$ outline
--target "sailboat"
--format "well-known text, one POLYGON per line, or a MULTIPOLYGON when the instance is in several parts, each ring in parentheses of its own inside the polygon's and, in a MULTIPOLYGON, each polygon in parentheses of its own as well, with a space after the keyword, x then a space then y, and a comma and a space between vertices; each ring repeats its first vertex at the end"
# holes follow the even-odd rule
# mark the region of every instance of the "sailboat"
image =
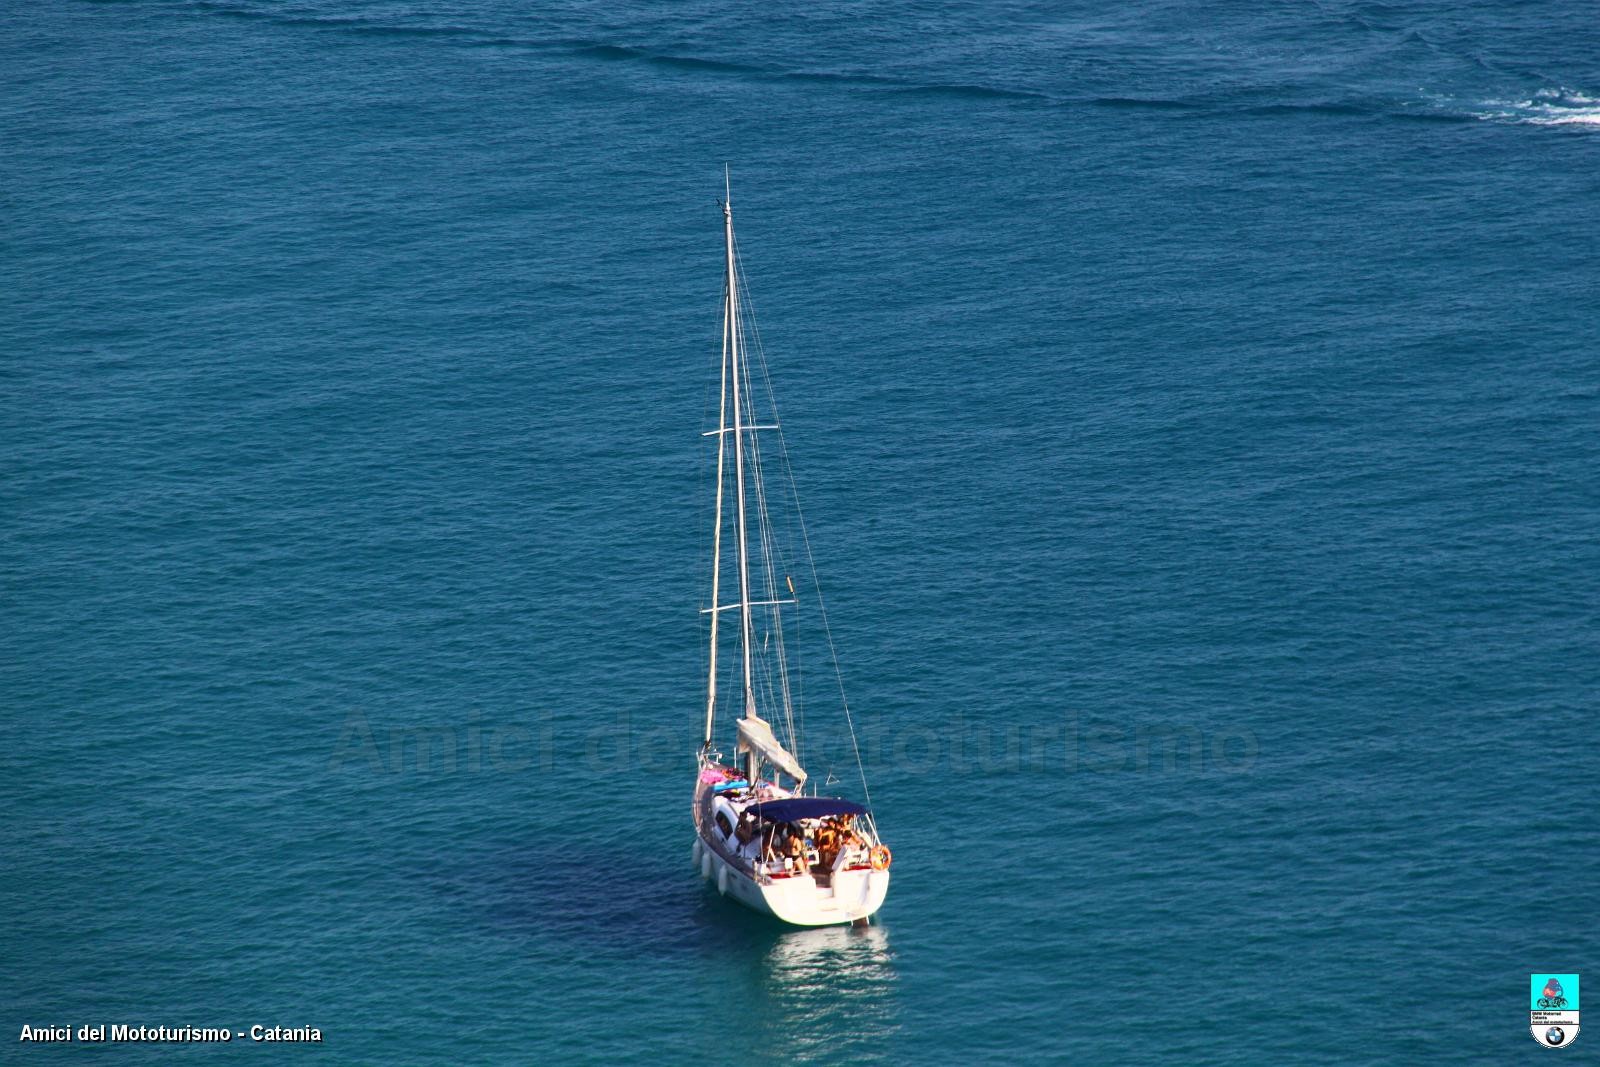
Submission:
MULTIPOLYGON (((888 890, 892 853, 879 837, 841 678, 839 691, 866 802, 808 792, 783 629, 784 611, 799 604, 792 575, 782 573, 784 553, 774 546, 759 436, 775 432, 788 465, 759 340, 748 319, 734 236, 730 197, 721 201, 725 249, 721 370, 717 428, 705 434, 716 439, 716 479, 709 614, 708 676, 704 741, 698 753, 693 804, 695 832, 692 860, 722 895, 796 926, 865 925, 883 904, 888 890), (737 697, 734 757, 726 758, 715 743, 720 687, 737 697), (735 621, 739 671, 719 680, 719 639, 724 613, 735 621), (738 599, 723 603, 725 512, 731 512, 738 599), (758 420, 753 383, 768 386, 768 408, 758 420), (752 351, 760 370, 751 375, 752 351)), ((812 589, 838 677, 838 662, 811 564, 812 589)), ((809 563, 809 542, 801 515, 799 522, 809 563)))

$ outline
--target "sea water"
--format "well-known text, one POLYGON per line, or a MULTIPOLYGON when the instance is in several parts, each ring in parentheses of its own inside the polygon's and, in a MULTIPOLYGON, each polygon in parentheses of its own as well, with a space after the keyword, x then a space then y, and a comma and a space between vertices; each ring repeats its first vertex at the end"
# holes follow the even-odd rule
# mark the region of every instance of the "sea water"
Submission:
MULTIPOLYGON (((1506 1062, 1531 1048, 1520 1014, 1529 972, 1598 970, 1595 703, 1600 687, 1599 329, 1600 22, 1580 3, 1084 3, 719 5, 64 0, 0 14, 0 242, 3 910, 0 1049, 22 1061, 21 1026, 227 1027, 319 1027, 322 1040, 291 1052, 331 1062, 994 1062, 1506 1062), (786 931, 719 898, 690 868, 689 796, 702 709, 709 496, 725 162, 749 281, 894 884, 871 930, 786 931)), ((804 676, 818 781, 862 799, 825 658, 804 676)), ((120 1063, 213 1057, 215 1045, 130 1043, 103 1055, 120 1063)))

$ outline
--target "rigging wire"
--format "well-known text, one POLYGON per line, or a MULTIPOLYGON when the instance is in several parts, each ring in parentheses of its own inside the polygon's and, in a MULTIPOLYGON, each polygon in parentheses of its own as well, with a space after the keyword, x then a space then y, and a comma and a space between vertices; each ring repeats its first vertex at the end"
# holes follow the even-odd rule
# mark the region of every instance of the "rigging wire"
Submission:
MULTIPOLYGON (((795 484, 786 441, 772 386, 753 304, 747 303, 745 308, 755 340, 755 347, 779 445, 779 457, 789 483, 797 522, 816 597, 819 617, 822 623, 834 671, 866 803, 871 807, 871 799, 852 714, 845 691, 841 665, 827 612, 807 527, 795 484)), ((875 821, 869 817, 873 835, 877 835, 875 821)), ((737 242, 735 238, 735 254, 737 259, 737 242)))
MULTIPOLYGON (((756 475, 754 481, 757 501, 758 547, 761 556, 764 598, 771 602, 767 637, 776 639, 777 655, 763 663, 769 704, 781 709, 790 750, 798 761, 803 763, 799 734, 796 727, 788 673, 788 657, 784 642, 782 613, 777 583, 778 562, 787 565, 781 545, 774 536, 762 468, 760 436, 751 435, 749 457, 756 475), (772 664, 776 666, 778 693, 772 692, 772 664)), ((742 361, 745 397, 749 397, 749 413, 752 426, 760 425, 749 369, 750 359, 742 361)), ((749 295, 746 285, 740 284, 740 300, 748 306, 749 295)), ((757 358, 765 363, 764 353, 758 347, 757 358)), ((745 334, 741 323, 739 333, 742 342, 745 334)), ((768 383, 768 407, 772 402, 768 383)), ((749 353, 741 342, 741 352, 749 353)), ((738 261, 736 243, 734 260, 738 261)))

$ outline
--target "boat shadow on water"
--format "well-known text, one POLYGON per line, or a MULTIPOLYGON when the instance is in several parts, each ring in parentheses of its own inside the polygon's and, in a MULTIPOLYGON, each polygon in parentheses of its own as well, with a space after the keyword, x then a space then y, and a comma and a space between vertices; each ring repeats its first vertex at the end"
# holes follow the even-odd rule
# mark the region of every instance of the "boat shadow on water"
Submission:
POLYGON ((589 954, 611 952, 630 958, 646 955, 658 958, 704 957, 724 967, 739 960, 773 999, 798 1007, 843 995, 878 996, 893 986, 896 978, 888 931, 882 926, 796 928, 723 899, 687 864, 670 864, 665 856, 624 850, 610 851, 554 842, 494 852, 449 873, 435 871, 427 878, 435 892, 466 912, 470 921, 494 936, 549 943, 589 954))
POLYGON ((869 1061, 881 1056, 886 1041, 900 1029, 898 977, 888 930, 882 925, 797 928, 724 899, 687 862, 672 864, 666 854, 596 848, 566 840, 484 848, 418 874, 439 905, 486 936, 514 944, 531 957, 611 958, 632 968, 643 962, 700 970, 742 990, 754 1041, 785 1050, 791 1058, 869 1061))
POLYGON ((876 945, 888 959, 888 941, 882 927, 798 929, 725 900, 691 868, 687 853, 677 865, 665 854, 640 853, 636 848, 601 849, 566 841, 550 841, 471 858, 466 868, 423 875, 435 893, 468 908, 473 921, 502 936, 527 936, 575 943, 591 953, 611 949, 635 955, 643 952, 662 957, 689 955, 723 958, 732 951, 753 959, 774 951, 780 960, 793 960, 803 944, 836 954, 842 945, 876 945))

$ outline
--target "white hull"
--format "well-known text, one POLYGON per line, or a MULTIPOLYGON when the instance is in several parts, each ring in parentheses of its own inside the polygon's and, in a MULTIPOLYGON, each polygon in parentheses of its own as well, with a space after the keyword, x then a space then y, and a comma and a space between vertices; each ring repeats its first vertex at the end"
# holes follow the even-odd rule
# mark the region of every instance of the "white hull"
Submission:
POLYGON ((868 869, 837 871, 831 877, 831 885, 824 889, 811 875, 798 875, 782 878, 758 878, 726 859, 717 848, 697 837, 693 850, 694 861, 700 874, 722 894, 756 911, 797 926, 828 926, 866 919, 877 912, 885 900, 889 885, 890 871, 868 869))

